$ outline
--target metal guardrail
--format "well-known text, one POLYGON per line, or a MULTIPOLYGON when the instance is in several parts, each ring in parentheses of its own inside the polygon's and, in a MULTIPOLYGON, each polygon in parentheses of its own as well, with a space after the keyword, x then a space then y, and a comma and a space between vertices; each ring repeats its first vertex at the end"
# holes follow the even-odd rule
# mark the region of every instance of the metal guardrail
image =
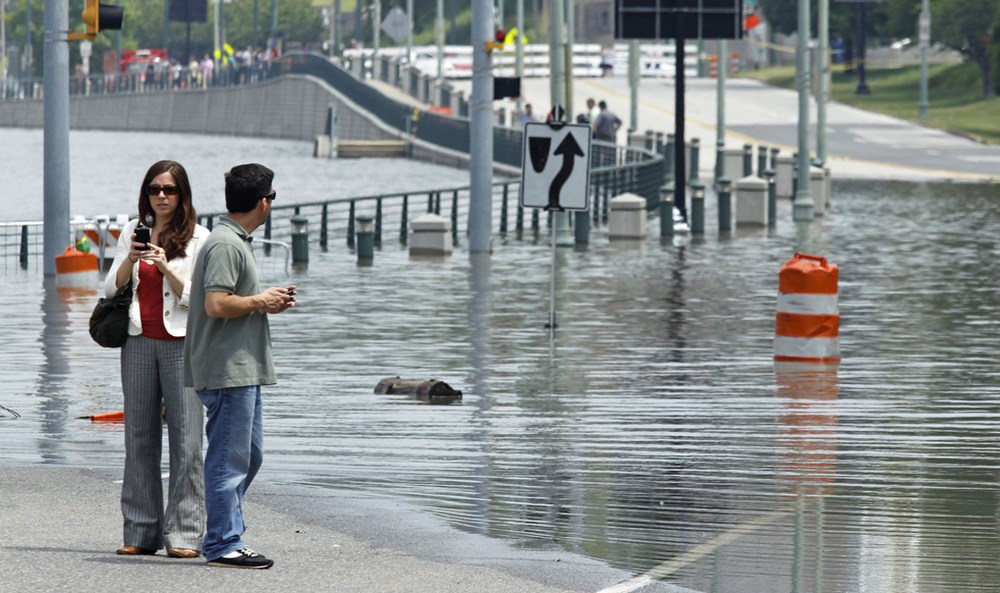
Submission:
MULTIPOLYGON (((385 228, 397 228, 399 241, 407 242, 409 216, 423 210, 451 216, 454 243, 460 245, 465 235, 458 230, 467 227, 470 187, 436 189, 417 193, 398 193, 327 200, 275 207, 265 227, 263 239, 267 241, 290 239, 290 217, 298 213, 320 227, 318 242, 321 249, 328 250, 339 236, 353 248, 355 218, 358 208, 367 208, 376 220, 376 245, 381 245, 385 228)), ((275 62, 269 75, 294 74, 310 75, 325 81, 386 124, 401 132, 433 145, 469 154, 470 123, 468 119, 413 108, 386 97, 353 73, 333 64, 322 55, 310 53, 288 54, 275 62)), ((667 171, 663 157, 654 150, 595 141, 591 145, 591 191, 592 217, 596 226, 606 221, 610 197, 629 191, 645 198, 652 205, 656 202, 667 171)), ((539 211, 525 212, 518 204, 519 180, 506 180, 493 183, 494 232, 502 236, 539 230, 539 211)), ((0 223, 0 252, 6 269, 16 262, 22 269, 42 257, 42 221, 0 223)), ((494 126, 494 161, 520 169, 522 155, 522 130, 494 126)), ((67 244, 81 234, 86 223, 72 221, 67 244)), ((206 213, 198 218, 209 227, 221 213, 206 213)), ((262 250, 269 255, 272 245, 265 242, 262 250)))

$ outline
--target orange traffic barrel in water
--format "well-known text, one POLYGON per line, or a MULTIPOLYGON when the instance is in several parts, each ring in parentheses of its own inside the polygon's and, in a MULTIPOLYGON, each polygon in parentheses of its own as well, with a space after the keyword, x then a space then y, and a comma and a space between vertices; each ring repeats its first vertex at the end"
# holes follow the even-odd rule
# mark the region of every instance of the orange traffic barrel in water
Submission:
POLYGON ((93 286, 99 278, 98 258, 94 253, 79 251, 74 244, 66 248, 63 254, 56 256, 55 261, 57 278, 56 276, 57 286, 93 286))
POLYGON ((840 360, 839 342, 838 269, 837 264, 829 264, 825 258, 796 252, 793 257, 782 265, 779 274, 779 290, 777 306, 774 352, 774 359, 781 361, 804 361, 835 362, 840 360))

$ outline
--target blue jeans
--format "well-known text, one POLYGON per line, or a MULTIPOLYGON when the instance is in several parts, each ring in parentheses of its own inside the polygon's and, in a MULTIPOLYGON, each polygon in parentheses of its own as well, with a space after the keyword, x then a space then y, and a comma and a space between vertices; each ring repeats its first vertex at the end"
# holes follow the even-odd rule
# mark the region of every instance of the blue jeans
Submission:
POLYGON ((197 390, 197 394, 206 409, 207 417, 206 433, 208 445, 205 461, 205 500, 207 519, 206 532, 202 548, 206 559, 210 561, 245 546, 242 537, 245 528, 242 510, 242 501, 246 491, 261 466, 263 454, 262 403, 260 385, 212 390, 197 390))

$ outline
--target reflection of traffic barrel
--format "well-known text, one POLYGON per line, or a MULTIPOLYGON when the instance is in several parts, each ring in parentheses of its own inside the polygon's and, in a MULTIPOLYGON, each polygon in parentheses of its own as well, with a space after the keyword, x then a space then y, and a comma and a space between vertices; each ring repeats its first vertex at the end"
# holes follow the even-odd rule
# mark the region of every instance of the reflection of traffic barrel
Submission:
POLYGON ((775 360, 835 362, 840 360, 839 343, 839 312, 837 300, 838 286, 838 266, 827 262, 826 258, 797 253, 790 260, 783 264, 779 273, 779 292, 777 305, 774 356, 775 360))
POLYGON ((85 253, 77 249, 74 244, 66 248, 63 254, 56 256, 56 282, 58 286, 95 286, 99 278, 98 257, 92 252, 85 253))

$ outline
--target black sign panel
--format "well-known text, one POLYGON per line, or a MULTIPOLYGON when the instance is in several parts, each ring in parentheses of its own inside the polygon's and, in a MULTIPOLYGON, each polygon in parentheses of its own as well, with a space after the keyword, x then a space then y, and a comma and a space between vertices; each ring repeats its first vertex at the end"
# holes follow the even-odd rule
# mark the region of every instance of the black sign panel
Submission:
POLYGON ((207 22, 207 0, 169 0, 169 12, 168 16, 170 21, 181 22, 207 22))
POLYGON ((615 38, 620 39, 639 39, 662 40, 682 36, 689 39, 742 39, 744 17, 742 0, 615 0, 615 38))

